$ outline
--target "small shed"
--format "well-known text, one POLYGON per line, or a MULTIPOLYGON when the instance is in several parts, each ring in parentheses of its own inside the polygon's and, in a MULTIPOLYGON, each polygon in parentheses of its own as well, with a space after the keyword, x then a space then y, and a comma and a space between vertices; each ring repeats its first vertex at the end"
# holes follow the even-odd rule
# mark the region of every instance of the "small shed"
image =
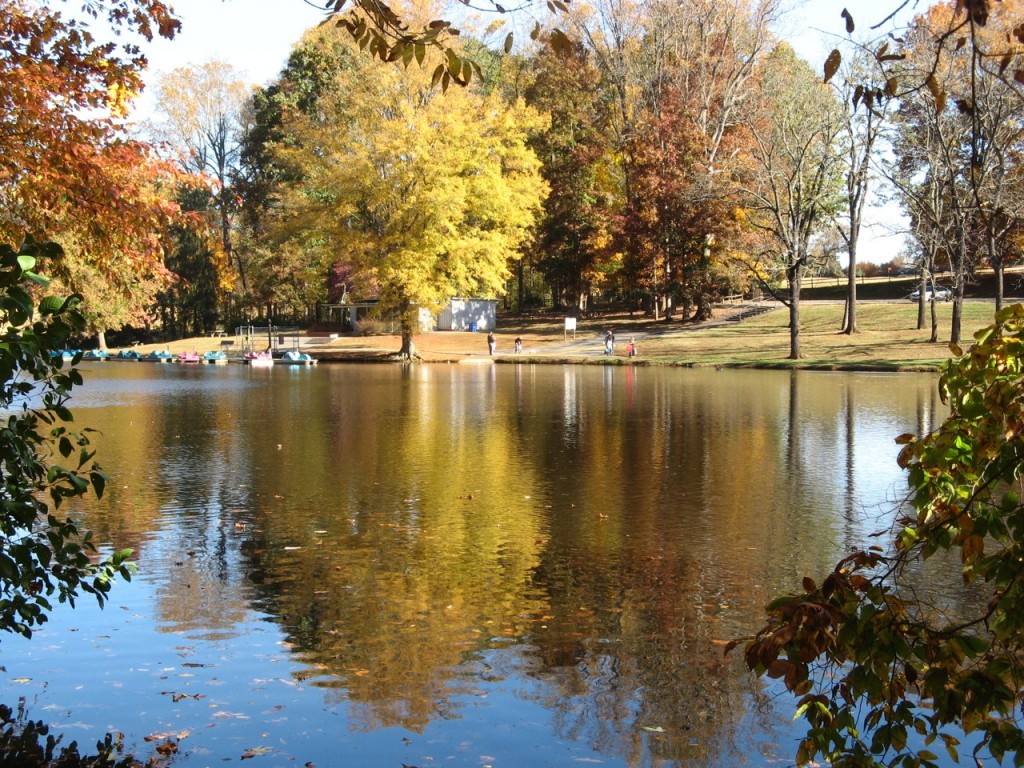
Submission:
POLYGON ((496 326, 497 299, 473 299, 453 298, 447 307, 438 314, 435 328, 440 331, 484 331, 493 330, 496 326))

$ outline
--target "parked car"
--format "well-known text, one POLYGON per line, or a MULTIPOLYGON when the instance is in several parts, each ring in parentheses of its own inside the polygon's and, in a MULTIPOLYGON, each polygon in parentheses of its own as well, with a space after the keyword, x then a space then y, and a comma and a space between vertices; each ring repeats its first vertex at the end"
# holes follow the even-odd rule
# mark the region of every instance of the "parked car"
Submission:
MULTIPOLYGON (((950 301, 952 298, 952 292, 944 288, 936 288, 933 295, 932 289, 926 289, 925 294, 925 300, 928 301, 938 300, 943 301, 950 301)), ((920 300, 920 290, 916 290, 908 296, 909 301, 916 302, 920 300)))

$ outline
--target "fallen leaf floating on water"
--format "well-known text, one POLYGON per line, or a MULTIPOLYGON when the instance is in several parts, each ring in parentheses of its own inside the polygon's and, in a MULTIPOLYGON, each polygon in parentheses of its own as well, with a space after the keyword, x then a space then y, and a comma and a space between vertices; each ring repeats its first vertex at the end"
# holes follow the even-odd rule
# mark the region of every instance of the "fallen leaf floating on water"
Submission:
POLYGON ((168 741, 156 746, 156 751, 161 755, 165 757, 178 753, 178 745, 173 741, 168 740, 168 741))
POLYGON ((241 757, 242 760, 253 758, 260 755, 271 753, 273 750, 267 747, 255 747, 257 748, 252 748, 243 753, 241 757))
POLYGON ((176 703, 181 700, 187 698, 198 700, 205 698, 205 695, 201 694, 194 694, 178 693, 171 691, 162 691, 161 695, 170 695, 172 698, 172 702, 176 703))

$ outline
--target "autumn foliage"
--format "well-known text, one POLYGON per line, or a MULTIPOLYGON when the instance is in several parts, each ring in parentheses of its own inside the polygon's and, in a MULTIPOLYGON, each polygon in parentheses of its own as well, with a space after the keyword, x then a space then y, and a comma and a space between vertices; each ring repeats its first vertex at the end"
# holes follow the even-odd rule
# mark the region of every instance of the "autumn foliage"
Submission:
POLYGON ((76 19, 28 0, 0 0, 0 104, 5 117, 0 123, 0 239, 18 242, 28 235, 57 237, 78 247, 68 249, 68 259, 84 259, 114 283, 128 284, 132 271, 162 269, 162 234, 179 211, 169 197, 179 179, 174 169, 156 159, 148 146, 128 137, 123 121, 132 98, 139 92, 145 59, 136 44, 98 41, 87 22, 95 15, 138 39, 173 35, 179 25, 165 4, 151 0, 96 0, 85 4, 85 13, 76 19))

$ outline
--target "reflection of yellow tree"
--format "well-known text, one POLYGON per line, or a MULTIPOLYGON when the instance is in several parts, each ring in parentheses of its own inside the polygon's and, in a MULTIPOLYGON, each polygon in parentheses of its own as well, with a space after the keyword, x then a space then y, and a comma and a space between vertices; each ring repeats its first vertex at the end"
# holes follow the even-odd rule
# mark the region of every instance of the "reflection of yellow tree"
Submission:
POLYGON ((722 661, 722 642, 745 632, 767 598, 830 559, 851 533, 846 495, 861 477, 820 467, 821 446, 846 443, 861 426, 851 415, 906 396, 908 414, 916 413, 916 387, 896 390, 886 378, 866 377, 849 390, 822 376, 759 373, 748 378, 709 371, 542 369, 341 366, 290 373, 245 371, 243 390, 206 388, 152 409, 149 398, 90 423, 124 440, 99 446, 116 479, 90 528, 157 539, 143 545, 143 569, 154 556, 168 560, 160 589, 161 616, 172 628, 226 628, 251 604, 280 620, 307 667, 304 677, 351 705, 358 728, 398 725, 419 731, 435 718, 459 716, 455 708, 488 668, 489 680, 529 676, 516 690, 553 710, 561 733, 639 765, 653 755, 677 762, 719 758, 737 748, 760 693, 741 668, 722 661))
MULTIPOLYGON (((489 384, 442 387, 431 382, 431 368, 417 368, 408 375, 419 380, 348 391, 355 399, 334 415, 338 428, 322 434, 358 447, 347 454, 346 477, 380 477, 380 467, 386 468, 387 490, 348 486, 335 489, 348 510, 319 515, 313 509, 287 502, 295 482, 282 477, 281 505, 260 515, 259 527, 267 542, 295 541, 300 548, 285 552, 268 546, 258 553, 260 571, 304 575, 276 593, 277 609, 285 614, 294 639, 324 685, 344 687, 347 700, 364 703, 363 727, 397 724, 419 730, 437 715, 438 701, 452 691, 454 669, 493 636, 519 636, 543 610, 529 594, 531 572, 537 563, 544 538, 533 501, 524 498, 523 489, 536 485, 527 457, 516 457, 514 430, 493 420, 494 395, 489 384), (452 423, 452 413, 463 413, 463 423, 452 423)), ((303 451, 315 454, 307 439, 303 451)))

